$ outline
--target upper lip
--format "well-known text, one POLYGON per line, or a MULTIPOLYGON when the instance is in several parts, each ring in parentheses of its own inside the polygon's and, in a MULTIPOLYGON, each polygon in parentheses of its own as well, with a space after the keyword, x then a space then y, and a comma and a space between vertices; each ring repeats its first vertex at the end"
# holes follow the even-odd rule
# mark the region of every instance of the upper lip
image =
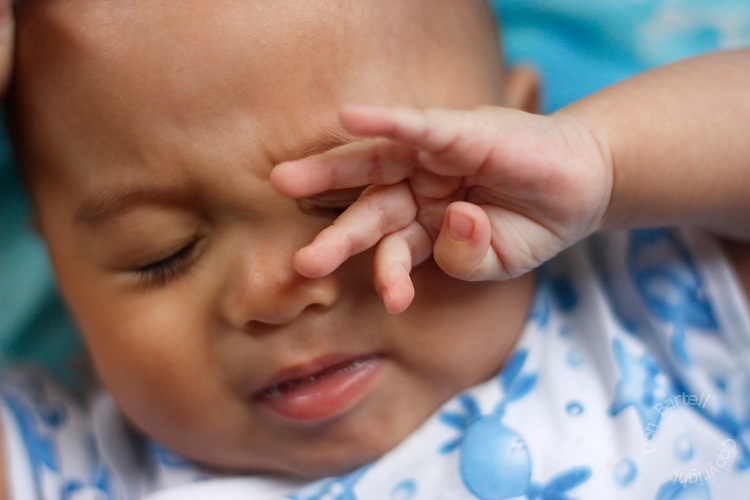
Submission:
POLYGON ((264 383, 262 387, 254 393, 254 397, 261 397, 277 388, 286 384, 293 384, 298 381, 319 376, 330 370, 349 365, 357 361, 382 356, 374 352, 369 354, 337 354, 322 356, 311 361, 295 364, 280 370, 264 383))

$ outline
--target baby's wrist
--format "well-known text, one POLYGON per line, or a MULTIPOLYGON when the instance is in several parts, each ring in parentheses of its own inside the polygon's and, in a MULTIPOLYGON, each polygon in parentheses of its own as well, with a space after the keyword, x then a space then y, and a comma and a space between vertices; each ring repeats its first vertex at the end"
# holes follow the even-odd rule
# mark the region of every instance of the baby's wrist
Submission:
POLYGON ((587 227, 583 228, 585 237, 596 232, 617 227, 622 223, 620 214, 627 213, 620 210, 618 205, 613 202, 616 198, 617 175, 611 138, 608 129, 593 117, 586 113, 584 109, 572 108, 565 108, 550 116, 558 120, 559 126, 566 130, 565 134, 573 137, 581 146, 578 153, 571 147, 571 152, 575 161, 581 163, 582 167, 579 175, 593 181, 589 187, 591 196, 587 197, 590 216, 587 227))

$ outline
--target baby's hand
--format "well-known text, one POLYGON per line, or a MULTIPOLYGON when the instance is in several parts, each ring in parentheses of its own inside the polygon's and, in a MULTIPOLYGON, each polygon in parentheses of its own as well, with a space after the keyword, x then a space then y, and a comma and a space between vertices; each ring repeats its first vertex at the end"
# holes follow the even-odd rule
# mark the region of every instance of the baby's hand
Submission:
POLYGON ((308 277, 322 277, 332 272, 352 256, 376 246, 374 269, 375 284, 390 314, 406 310, 414 295, 409 271, 432 255, 444 273, 465 280, 496 280, 520 276, 601 227, 608 206, 613 183, 612 165, 605 142, 575 117, 561 113, 550 116, 539 116, 502 108, 485 107, 469 111, 351 106, 340 112, 341 123, 347 131, 358 136, 373 138, 341 146, 322 154, 278 165, 271 174, 272 185, 282 194, 295 198, 313 197, 330 190, 368 186, 359 198, 309 245, 298 251, 293 262, 298 272, 308 277))

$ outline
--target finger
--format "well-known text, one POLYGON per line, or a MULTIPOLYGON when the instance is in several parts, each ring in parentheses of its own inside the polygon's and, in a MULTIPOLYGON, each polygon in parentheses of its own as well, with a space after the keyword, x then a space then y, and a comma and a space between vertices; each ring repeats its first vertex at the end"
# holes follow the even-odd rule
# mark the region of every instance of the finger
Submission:
POLYGON ((385 140, 379 139, 361 141, 338 147, 324 153, 289 162, 282 163, 275 166, 270 175, 271 185, 281 194, 294 198, 301 198, 336 189, 344 189, 375 184, 380 185, 388 185, 395 184, 411 176, 415 166, 417 152, 403 145, 385 140))
POLYGON ((392 186, 374 186, 365 190, 361 197, 336 219, 334 223, 318 234, 311 244, 299 250, 294 256, 294 266, 299 273, 310 278, 322 277, 331 273, 350 257, 374 247, 383 237, 407 227, 415 218, 417 211, 416 204, 406 183, 400 183, 392 186))
POLYGON ((498 262, 497 277, 491 279, 505 279, 517 277, 537 267, 554 256, 567 246, 566 241, 555 229, 545 225, 525 214, 497 206, 485 205, 484 209, 491 224, 491 243, 498 262))
POLYGON ((426 152, 432 153, 446 149, 455 141, 461 130, 462 112, 455 110, 433 108, 426 110, 403 107, 383 107, 363 105, 350 105, 343 108, 339 115, 342 126, 349 132, 358 135, 368 137, 381 137, 386 138, 409 145, 426 152))
POLYGON ((383 300, 388 314, 398 314, 406 310, 413 300, 415 293, 410 274, 413 267, 422 263, 430 256, 432 249, 432 242, 424 228, 416 222, 412 222, 409 226, 382 239, 377 248, 374 261, 374 278, 376 289, 383 300))
POLYGON ((482 207, 466 202, 454 202, 446 210, 443 225, 434 246, 433 253, 435 261, 442 270, 450 276, 468 281, 476 281, 502 278, 502 265, 491 243, 492 229, 489 217, 482 207))
POLYGON ((486 160, 492 149, 495 137, 493 132, 497 128, 488 126, 489 113, 482 109, 469 111, 439 108, 429 108, 424 110, 403 107, 391 108, 362 105, 349 105, 340 112, 340 120, 345 129, 351 133, 368 137, 382 137, 410 146, 420 151, 419 159, 423 167, 442 175, 472 175, 486 160))

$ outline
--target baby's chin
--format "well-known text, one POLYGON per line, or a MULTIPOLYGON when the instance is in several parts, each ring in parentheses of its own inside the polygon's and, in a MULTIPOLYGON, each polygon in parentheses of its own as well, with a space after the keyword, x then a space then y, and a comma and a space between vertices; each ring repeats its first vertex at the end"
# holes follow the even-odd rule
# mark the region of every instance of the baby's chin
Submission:
POLYGON ((398 446, 412 434, 423 420, 419 420, 389 432, 369 432, 365 430, 356 435, 351 434, 343 440, 340 436, 331 436, 321 429, 310 429, 308 434, 285 440, 266 453, 244 453, 240 456, 207 457, 205 453, 185 454, 189 458, 209 468, 233 474, 247 475, 258 474, 305 479, 316 479, 346 474, 377 460, 398 446))
POLYGON ((312 480, 346 474, 377 460, 399 443, 395 443, 389 447, 380 446, 367 450, 337 450, 335 446, 331 446, 327 449, 305 450, 300 449, 287 456, 276 456, 253 460, 254 464, 240 464, 235 461, 230 462, 207 460, 202 456, 187 456, 200 465, 221 474, 227 473, 233 475, 262 475, 275 476, 281 478, 297 478, 303 480, 312 480))
POLYGON ((339 476, 346 474, 375 461, 389 450, 385 450, 380 453, 374 453, 368 455, 329 457, 319 457, 312 460, 304 460, 291 464, 287 463, 285 467, 274 470, 269 470, 265 472, 279 475, 303 479, 315 479, 339 476))

